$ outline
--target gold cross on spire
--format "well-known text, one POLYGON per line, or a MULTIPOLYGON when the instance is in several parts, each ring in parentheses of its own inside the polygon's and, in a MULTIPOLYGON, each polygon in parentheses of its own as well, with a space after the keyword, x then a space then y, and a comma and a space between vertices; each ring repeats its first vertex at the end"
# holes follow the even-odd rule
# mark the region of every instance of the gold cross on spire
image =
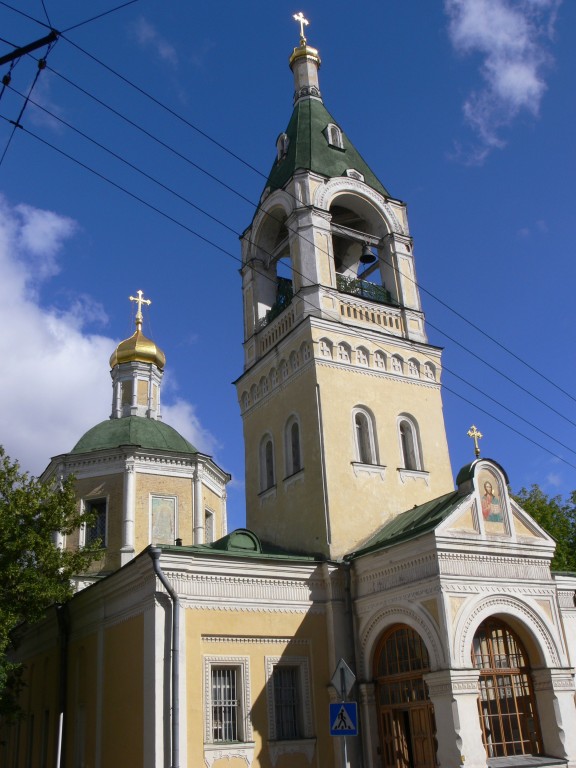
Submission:
POLYGON ((139 290, 137 292, 137 297, 130 296, 129 300, 137 303, 137 311, 135 319, 137 328, 137 330, 141 330, 143 319, 142 308, 142 304, 151 305, 151 300, 145 299, 143 297, 143 291, 139 290))
POLYGON ((306 38, 304 34, 304 26, 308 26, 309 22, 304 16, 302 12, 297 12, 299 13, 293 15, 293 19, 300 23, 300 41, 301 45, 305 45, 306 41, 306 38))
POLYGON ((474 440, 475 454, 476 458, 479 458, 480 454, 480 450, 478 441, 483 437, 482 433, 477 429, 475 425, 472 425, 470 429, 469 429, 467 433, 469 437, 470 437, 474 440))

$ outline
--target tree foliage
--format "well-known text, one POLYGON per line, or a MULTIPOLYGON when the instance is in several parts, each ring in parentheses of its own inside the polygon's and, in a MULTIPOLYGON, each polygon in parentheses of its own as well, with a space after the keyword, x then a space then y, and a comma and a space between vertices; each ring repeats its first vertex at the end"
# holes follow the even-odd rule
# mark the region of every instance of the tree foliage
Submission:
POLYGON ((98 542, 87 548, 72 550, 60 549, 55 542, 56 531, 68 536, 83 523, 92 524, 92 514, 80 512, 76 502, 73 478, 49 485, 21 471, 17 462, 12 462, 0 445, 0 712, 10 710, 16 668, 7 661, 6 655, 14 628, 23 623, 32 623, 41 619, 47 607, 52 604, 65 602, 72 595, 71 580, 72 575, 83 572, 98 555, 98 542))
POLYGON ((545 494, 536 483, 530 489, 522 488, 514 497, 518 504, 530 514, 538 524, 542 526, 557 542, 555 553, 551 566, 553 570, 562 571, 576 571, 576 491, 572 492, 569 498, 565 499, 560 496, 551 497, 545 494))

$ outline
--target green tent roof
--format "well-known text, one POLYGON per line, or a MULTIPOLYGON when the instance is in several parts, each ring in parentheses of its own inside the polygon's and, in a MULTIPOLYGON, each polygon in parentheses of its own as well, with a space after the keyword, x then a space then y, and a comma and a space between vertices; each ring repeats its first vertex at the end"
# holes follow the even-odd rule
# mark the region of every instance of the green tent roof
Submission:
POLYGON ((453 491, 438 498, 417 506, 399 515, 387 523, 358 550, 347 556, 350 558, 408 540, 434 529, 453 512, 465 497, 457 491, 453 491))
POLYGON ((74 454, 79 454, 114 448, 124 445, 135 445, 143 448, 165 450, 187 453, 198 453, 197 449, 174 429, 161 421, 139 416, 131 416, 118 419, 110 419, 99 424, 87 431, 70 452, 74 454))
POLYGON ((309 98, 300 100, 296 105, 286 131, 289 141, 288 150, 285 157, 275 162, 270 173, 267 184, 272 190, 282 188, 297 170, 308 170, 329 178, 342 176, 347 169, 353 169, 363 174, 365 183, 386 197, 390 195, 371 170, 343 132, 343 149, 329 145, 323 132, 329 123, 338 125, 319 99, 309 98))

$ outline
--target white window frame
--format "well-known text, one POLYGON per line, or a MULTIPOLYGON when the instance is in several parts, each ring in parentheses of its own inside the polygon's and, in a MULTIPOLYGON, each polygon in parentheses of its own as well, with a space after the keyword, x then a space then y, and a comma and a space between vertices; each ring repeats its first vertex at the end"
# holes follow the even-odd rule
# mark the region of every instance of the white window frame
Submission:
POLYGON ((363 406, 356 406, 352 412, 352 422, 354 445, 354 454, 356 463, 367 465, 379 465, 379 460, 375 432, 374 417, 370 410, 363 406), (367 443, 366 447, 369 453, 370 462, 363 461, 363 449, 360 443, 359 436, 359 427, 356 420, 359 416, 365 421, 367 432, 365 436, 367 443))
MULTIPOLYGON (((108 533, 109 511, 109 500, 108 496, 96 496, 82 499, 82 511, 87 512, 87 506, 95 502, 103 501, 105 504, 105 521, 104 526, 105 530, 102 545, 103 550, 108 546, 108 533)), ((83 523, 80 528, 79 535, 79 547, 85 547, 88 543, 87 538, 88 528, 86 523, 83 523)))
MULTIPOLYGON (((149 500, 149 541, 155 543, 152 538, 153 534, 153 500, 156 499, 168 500, 173 501, 174 519, 173 532, 174 530, 174 540, 170 543, 175 545, 175 540, 179 538, 179 519, 178 496, 171 494, 150 493, 149 500)), ((167 544, 167 542, 157 542, 160 544, 167 544)))
POLYGON ((266 691, 267 695, 269 740, 279 742, 277 738, 275 694, 274 690, 273 671, 276 666, 286 666, 295 667, 298 671, 300 722, 301 738, 286 740, 285 744, 302 744, 307 740, 314 739, 314 726, 310 679, 309 661, 307 657, 301 656, 265 656, 266 691))
POLYGON ((249 657, 243 656, 204 656, 204 745, 213 745, 225 750, 228 746, 232 747, 236 744, 249 743, 253 742, 253 731, 250 716, 251 703, 249 657), (212 701, 212 671, 217 668, 230 669, 236 672, 237 695, 238 699, 237 724, 238 740, 234 742, 215 741, 213 737, 214 731, 212 701))
POLYGON ((419 472, 424 471, 418 424, 415 419, 407 414, 402 414, 398 417, 397 426, 401 463, 400 469, 419 472), (412 457, 406 455, 405 443, 402 433, 402 427, 403 423, 407 425, 410 431, 411 439, 412 457), (414 466, 409 466, 408 457, 413 459, 414 466))
POLYGON ((215 523, 216 517, 214 511, 208 508, 205 508, 204 513, 204 543, 209 544, 216 540, 215 523), (208 521, 210 521, 211 534, 211 538, 208 537, 208 521))
POLYGON ((343 140, 343 136, 342 131, 339 126, 333 123, 329 123, 326 127, 323 132, 327 141, 329 145, 340 149, 344 149, 343 140))

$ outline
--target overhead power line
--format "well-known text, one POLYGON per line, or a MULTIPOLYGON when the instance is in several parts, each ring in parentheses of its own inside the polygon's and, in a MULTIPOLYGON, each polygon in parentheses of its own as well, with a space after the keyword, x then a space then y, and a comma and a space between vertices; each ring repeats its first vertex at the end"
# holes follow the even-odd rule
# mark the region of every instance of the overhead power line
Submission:
MULTIPOLYGON (((240 258, 195 230, 133 192, 91 167, 26 128, 22 128, 24 132, 91 173, 129 196, 196 237, 236 261, 241 262, 240 258)), ((576 469, 576 465, 523 433, 517 429, 443 384, 444 389, 449 392, 509 429, 515 433, 569 466, 576 469)), ((366 334, 362 333, 362 329, 357 329, 361 338, 373 340, 366 334)), ((547 436, 552 437, 521 417, 524 421, 547 436)), ((501 405, 503 405, 492 398, 489 398, 501 405)))
MULTIPOLYGON (((265 174, 246 160, 193 123, 162 102, 144 89, 68 38, 64 37, 64 33, 132 4, 139 0, 132 0, 85 21, 65 29, 60 33, 67 42, 115 76, 216 146, 240 162, 263 178, 268 178, 265 174)), ((508 354, 536 375, 576 403, 576 397, 559 385, 506 346, 456 310, 446 302, 418 283, 419 290, 428 295, 462 320, 475 330, 508 354)), ((196 168, 220 183, 228 189, 241 197, 252 205, 256 205, 235 190, 230 186, 219 180, 212 174, 186 158, 196 168)), ((5 2, 5 0, 0 0, 0 4, 44 26, 47 25, 5 2)), ((551 409, 558 415, 565 418, 560 412, 551 409)), ((405 276, 409 280, 417 284, 412 278, 405 276)), ((530 394, 529 390, 522 390, 530 394)), ((118 115, 130 122, 127 118, 118 115)), ((575 426, 575 422, 569 422, 575 426)), ((507 378, 514 383, 513 379, 507 378)))

